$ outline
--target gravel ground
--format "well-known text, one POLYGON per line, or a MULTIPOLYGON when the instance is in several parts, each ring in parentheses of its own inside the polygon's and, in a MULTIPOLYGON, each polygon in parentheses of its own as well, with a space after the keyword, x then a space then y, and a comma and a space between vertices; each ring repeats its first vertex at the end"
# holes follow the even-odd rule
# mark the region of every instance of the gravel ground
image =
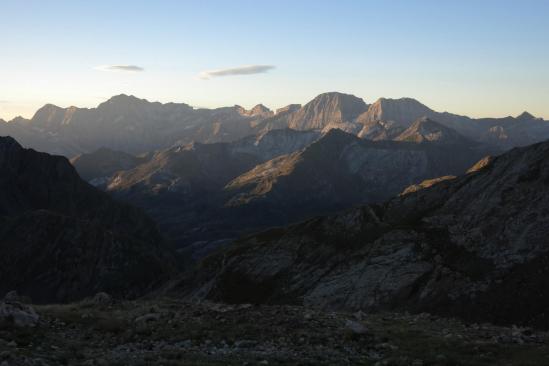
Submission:
POLYGON ((457 320, 440 318, 425 314, 414 315, 391 313, 374 314, 329 312, 296 306, 280 306, 228 305, 209 303, 198 304, 168 299, 151 301, 111 302, 100 304, 90 301, 65 305, 33 306, 41 319, 35 327, 3 327, 0 331, 0 366, 27 365, 330 365, 549 365, 549 347, 547 334, 524 328, 495 326, 487 324, 465 324, 457 320))

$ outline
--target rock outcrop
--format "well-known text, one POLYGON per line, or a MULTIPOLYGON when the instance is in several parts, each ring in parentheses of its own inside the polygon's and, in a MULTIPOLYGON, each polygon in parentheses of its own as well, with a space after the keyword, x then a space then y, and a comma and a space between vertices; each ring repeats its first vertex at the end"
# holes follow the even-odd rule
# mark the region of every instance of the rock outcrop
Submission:
POLYGON ((29 328, 35 327, 38 323, 40 318, 32 306, 11 301, 0 301, 0 329, 10 328, 15 327, 24 328, 31 327, 29 328))

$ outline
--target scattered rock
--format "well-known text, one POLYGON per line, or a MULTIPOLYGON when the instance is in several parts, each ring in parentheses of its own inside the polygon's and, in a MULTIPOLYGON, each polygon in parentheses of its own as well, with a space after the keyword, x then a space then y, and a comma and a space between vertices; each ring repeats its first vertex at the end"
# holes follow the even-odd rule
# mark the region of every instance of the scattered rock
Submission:
POLYGON ((250 340, 243 340, 235 342, 235 346, 239 348, 252 348, 256 346, 257 346, 258 342, 250 340))
POLYGON ((367 328, 362 323, 355 321, 351 320, 347 320, 345 324, 346 328, 356 335, 365 335, 369 334, 369 332, 367 328))
POLYGON ((135 323, 145 323, 149 322, 156 321, 160 320, 160 314, 154 313, 151 313, 138 317, 135 319, 135 323))
POLYGON ((20 327, 32 327, 36 326, 40 318, 39 316, 31 306, 22 304, 17 302, 0 302, 0 328, 13 326, 20 327))
POLYGON ((104 292, 100 292, 96 294, 91 298, 90 302, 97 305, 109 305, 113 303, 113 301, 112 297, 108 294, 104 292))

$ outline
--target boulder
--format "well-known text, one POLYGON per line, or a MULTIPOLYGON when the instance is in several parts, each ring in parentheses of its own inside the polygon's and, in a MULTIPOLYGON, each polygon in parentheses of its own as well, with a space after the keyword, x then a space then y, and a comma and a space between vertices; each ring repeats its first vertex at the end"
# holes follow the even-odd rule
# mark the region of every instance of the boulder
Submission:
POLYGON ((96 305, 109 305, 113 303, 113 299, 110 295, 105 292, 100 292, 96 294, 91 298, 90 302, 96 305))
POLYGON ((0 302, 0 328, 16 326, 14 327, 32 327, 36 326, 40 318, 39 316, 31 306, 23 304, 16 302, 0 302))

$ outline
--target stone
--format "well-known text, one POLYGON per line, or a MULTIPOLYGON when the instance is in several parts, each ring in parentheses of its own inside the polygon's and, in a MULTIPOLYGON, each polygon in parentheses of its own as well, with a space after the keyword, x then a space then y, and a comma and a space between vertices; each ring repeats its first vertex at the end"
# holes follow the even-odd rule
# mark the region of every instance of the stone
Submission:
POLYGON ((149 322, 156 321, 160 320, 160 314, 154 313, 151 313, 138 317, 135 319, 135 323, 145 323, 149 322))
POLYGON ((113 300, 111 296, 105 292, 98 292, 100 293, 96 293, 91 299, 92 304, 100 305, 109 305, 113 303, 113 300))
POLYGON ((36 312, 31 306, 23 304, 16 302, 0 302, 0 327, 8 327, 12 326, 21 327, 33 327, 37 325, 40 318, 36 312))
POLYGON ((258 342, 250 340, 243 340, 235 342, 235 346, 239 348, 252 348, 256 346, 257 346, 258 342))
POLYGON ((369 334, 369 332, 367 328, 362 323, 355 321, 351 320, 347 320, 345 324, 346 328, 356 335, 364 335, 369 334))

